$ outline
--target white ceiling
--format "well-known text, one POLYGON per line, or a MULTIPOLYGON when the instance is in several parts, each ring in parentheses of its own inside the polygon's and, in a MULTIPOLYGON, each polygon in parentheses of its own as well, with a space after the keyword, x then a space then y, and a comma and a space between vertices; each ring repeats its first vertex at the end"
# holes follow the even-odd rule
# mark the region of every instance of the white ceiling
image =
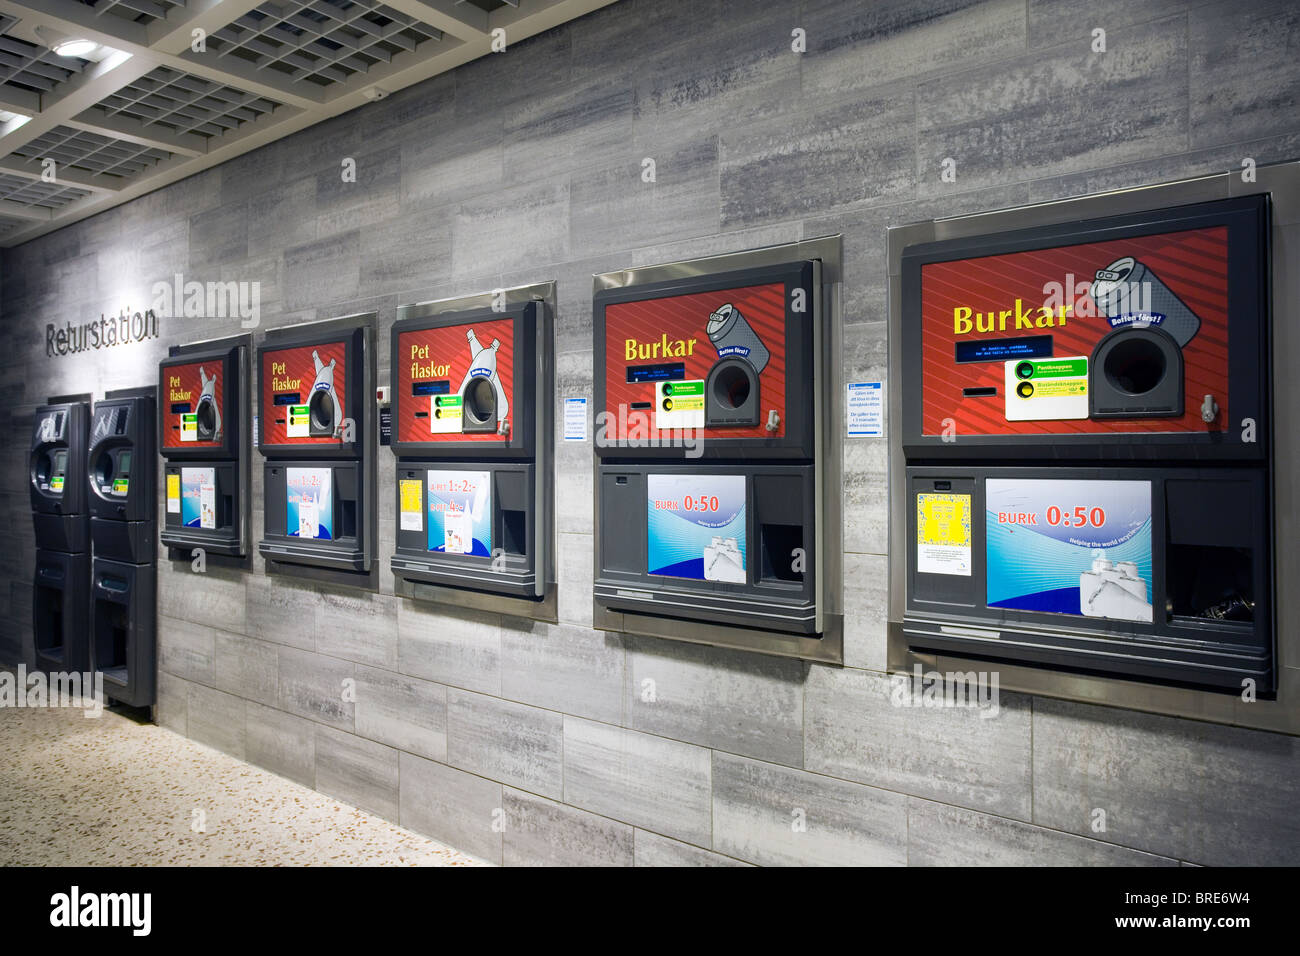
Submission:
POLYGON ((603 0, 0 0, 0 247, 15 245, 150 191, 367 102, 377 90, 388 94, 491 52, 493 30, 504 29, 508 46, 615 1, 603 0), (46 46, 60 37, 89 38, 102 46, 87 59, 60 57, 46 46), (204 31, 205 51, 193 51, 194 30, 204 31), (53 182, 41 179, 53 159, 53 182))

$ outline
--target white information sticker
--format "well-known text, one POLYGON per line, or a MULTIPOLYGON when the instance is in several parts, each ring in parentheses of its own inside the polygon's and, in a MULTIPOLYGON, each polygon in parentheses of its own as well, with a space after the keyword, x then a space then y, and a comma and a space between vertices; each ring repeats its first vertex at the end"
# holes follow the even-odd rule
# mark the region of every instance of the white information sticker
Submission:
POLYGON ((879 437, 883 436, 883 387, 881 382, 860 382, 847 384, 847 394, 848 438, 879 437))
POLYGON ((587 397, 566 399, 564 405, 564 429, 563 440, 568 441, 586 442, 587 438, 587 397))

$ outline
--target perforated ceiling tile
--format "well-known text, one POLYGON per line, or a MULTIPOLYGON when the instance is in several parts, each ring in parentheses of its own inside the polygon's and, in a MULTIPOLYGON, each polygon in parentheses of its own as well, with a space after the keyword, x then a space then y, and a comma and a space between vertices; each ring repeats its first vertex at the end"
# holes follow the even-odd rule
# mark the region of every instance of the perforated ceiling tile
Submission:
POLYGON ((518 7, 518 0, 455 0, 458 6, 462 5, 474 7, 489 13, 498 9, 505 7, 518 7))
POLYGON ((11 247, 204 170, 323 120, 336 117, 490 52, 493 29, 508 26, 511 45, 618 0, 296 0, 0 0, 0 161, 8 170, 0 212, 0 247, 11 247), (84 57, 59 57, 51 46, 89 40, 84 57), (54 183, 40 182, 50 159, 58 176, 54 183))
POLYGON ((0 173, 0 200, 5 200, 30 206, 55 209, 84 196, 89 195, 89 191, 54 183, 48 183, 4 173, 0 173))
POLYGON ((264 3, 215 33, 208 44, 222 56, 233 56, 292 79, 327 86, 368 70, 378 62, 389 63, 396 54, 414 51, 430 40, 440 40, 443 32, 374 0, 280 0, 264 3))
POLYGON ((166 151, 63 126, 59 126, 14 151, 14 155, 37 162, 52 158, 58 166, 69 166, 85 172, 112 177, 117 181, 134 176, 171 157, 166 151))
POLYGON ((160 19, 165 19, 172 10, 186 7, 185 0, 80 0, 87 5, 93 7, 95 14, 101 16, 107 14, 146 25, 160 19))
POLYGON ((89 61, 76 57, 60 57, 47 48, 11 35, 10 31, 17 23, 15 18, 0 13, 0 85, 11 86, 38 93, 47 93, 85 69, 89 61))
POLYGON ((281 104, 271 99, 165 67, 158 68, 102 100, 96 107, 107 115, 126 115, 149 125, 157 125, 177 134, 193 133, 207 137, 219 136, 248 122, 253 122, 278 108, 281 104))

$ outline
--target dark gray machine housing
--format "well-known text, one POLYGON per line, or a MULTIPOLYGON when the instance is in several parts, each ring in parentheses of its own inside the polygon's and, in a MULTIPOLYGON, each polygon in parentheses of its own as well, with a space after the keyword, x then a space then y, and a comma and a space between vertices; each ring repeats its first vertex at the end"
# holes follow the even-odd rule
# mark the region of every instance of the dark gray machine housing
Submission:
POLYGON ((654 615, 683 616, 724 625, 737 625, 809 636, 817 633, 814 583, 819 569, 811 538, 815 522, 813 465, 787 464, 711 464, 706 470, 711 475, 745 475, 748 504, 746 570, 750 585, 682 579, 649 574, 647 568, 647 478, 649 474, 686 475, 701 473, 698 466, 610 462, 598 466, 600 526, 613 532, 600 535, 597 545, 596 599, 605 603, 654 615), (790 555, 799 548, 806 557, 798 571, 790 555))
POLYGON ((88 487, 82 477, 85 473, 85 459, 89 430, 90 401, 56 400, 35 409, 30 454, 29 485, 37 548, 76 553, 88 550, 88 487))
MULTIPOLYGON (((179 481, 185 468, 212 468, 215 485, 216 527, 211 529, 187 527, 180 512, 168 511, 165 502, 160 540, 165 547, 179 549, 185 557, 190 549, 201 548, 210 553, 242 557, 247 554, 249 534, 248 501, 251 471, 247 446, 249 424, 248 371, 251 349, 249 335, 230 339, 170 348, 167 359, 160 363, 160 389, 164 388, 168 369, 197 362, 220 364, 223 386, 220 414, 222 438, 220 444, 189 448, 166 445, 167 416, 160 413, 158 447, 164 459, 164 484, 173 476, 179 481)), ((199 438, 205 438, 205 424, 210 430, 214 410, 204 408, 205 397, 198 402, 199 438)))
MULTIPOLYGON (((1270 371, 1269 200, 1262 194, 1027 229, 916 244, 902 250, 902 447, 905 457, 906 498, 907 558, 905 613, 899 631, 910 652, 927 655, 938 653, 1085 674, 1239 694, 1248 680, 1263 700, 1275 694, 1272 385, 1270 371), (1235 424, 1224 431, 1029 435, 962 434, 956 442, 922 433, 921 267, 928 263, 1221 225, 1228 228, 1228 373, 1233 421, 1257 423, 1250 441, 1235 424), (987 606, 986 482, 994 478, 1151 481, 1151 623, 987 606), (965 576, 917 572, 917 495, 935 492, 971 496, 971 575, 965 576)), ((1090 364, 1090 417, 1097 419, 1159 419, 1185 414, 1183 366, 1178 340, 1163 329, 1126 328, 1111 331, 1097 343, 1090 364), (1146 382, 1123 381, 1117 370, 1140 368, 1146 382)))
POLYGON ((156 393, 153 387, 113 392, 95 405, 91 426, 87 461, 91 534, 96 556, 137 563, 153 562, 156 552, 154 528, 157 503, 156 478, 156 393))
POLYGON ((85 458, 89 431, 90 399, 88 395, 54 397, 35 410, 29 460, 29 479, 36 548, 32 603, 32 617, 36 667, 48 671, 89 671, 91 661, 87 619, 90 566, 90 541, 85 458))
POLYGON ((1272 540, 1270 523, 1258 519, 1269 512, 1271 496, 1266 473, 1258 469, 1216 468, 970 466, 947 464, 907 468, 908 500, 927 492, 970 494, 972 499, 972 574, 964 576, 917 573, 915 506, 909 508, 906 635, 916 648, 960 654, 977 653, 986 659, 1060 667, 1239 692, 1247 678, 1266 695, 1274 687, 1272 540), (997 478, 1151 481, 1152 491, 1152 604, 1158 611, 1150 623, 1055 614, 984 606, 987 590, 985 502, 986 481, 997 478), (1222 618, 1205 617, 1203 609, 1222 604, 1228 609, 1222 618))
POLYGON ((411 594, 454 603, 463 598, 472 606, 508 608, 509 613, 552 620, 555 587, 553 442, 554 368, 552 319, 544 301, 534 299, 499 310, 487 308, 431 313, 436 303, 400 307, 391 334, 393 378, 400 365, 399 336, 408 332, 473 325, 477 322, 513 320, 511 428, 502 441, 457 441, 451 438, 422 442, 401 439, 399 424, 406 403, 416 398, 394 386, 394 430, 392 446, 396 461, 395 512, 400 513, 400 482, 416 480, 427 495, 429 471, 479 471, 491 474, 491 532, 495 556, 430 551, 425 524, 418 530, 404 530, 397 521, 396 552, 390 561, 394 576, 407 582, 439 586, 434 590, 416 589, 411 594), (469 591, 518 600, 506 606, 470 597, 469 591))
POLYGON ((154 704, 157 656, 156 621, 156 448, 156 388, 148 387, 110 392, 95 406, 87 458, 94 558, 90 569, 90 634, 92 667, 104 674, 104 692, 108 697, 131 706, 144 707, 154 704))
POLYGON ((761 370, 769 360, 769 351, 746 326, 733 330, 734 315, 710 316, 706 341, 718 349, 743 344, 748 358, 720 355, 706 377, 702 455, 687 459, 680 447, 640 447, 615 441, 597 443, 595 574, 593 594, 597 627, 624 628, 632 615, 649 623, 636 626, 661 636, 724 644, 792 656, 834 659, 836 655, 809 648, 821 638, 818 577, 822 572, 816 506, 819 457, 824 453, 815 416, 825 405, 827 310, 821 296, 821 261, 799 260, 702 275, 689 269, 679 278, 599 290, 594 297, 595 410, 599 413, 608 406, 602 359, 606 354, 606 308, 613 304, 776 283, 785 283, 785 339, 783 344, 786 382, 785 436, 756 437, 731 431, 761 424, 759 410, 770 403, 762 391, 761 370), (650 475, 745 475, 746 489, 746 584, 649 574, 647 491, 650 475), (742 401, 730 401, 724 393, 729 380, 741 384, 742 401), (804 293, 807 310, 799 313, 791 306, 796 289, 804 293))
MULTIPOLYGON (((267 443, 266 432, 269 416, 284 413, 268 405, 266 383, 259 384, 259 452, 264 456, 264 530, 257 547, 265 559, 281 570, 296 566, 370 577, 375 549, 375 425, 373 327, 378 314, 372 312, 269 330, 258 350, 259 377, 263 373, 266 352, 345 341, 344 415, 353 421, 353 439, 324 443, 267 443), (330 468, 332 474, 334 538, 303 540, 287 533, 287 477, 289 468, 330 468)), ((313 408, 313 435, 317 434, 317 415, 313 408)))

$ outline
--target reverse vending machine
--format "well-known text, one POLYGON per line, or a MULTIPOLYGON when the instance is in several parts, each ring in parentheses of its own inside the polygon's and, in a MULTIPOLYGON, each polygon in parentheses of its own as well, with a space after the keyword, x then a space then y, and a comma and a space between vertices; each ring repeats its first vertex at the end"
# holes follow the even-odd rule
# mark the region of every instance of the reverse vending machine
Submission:
POLYGON ((91 617, 92 663, 103 674, 105 695, 132 706, 148 706, 154 703, 156 662, 156 428, 155 388, 148 387, 108 392, 95 406, 91 421, 87 465, 94 560, 91 571, 91 617))
POLYGON ((241 557, 247 555, 249 464, 244 445, 247 429, 247 368, 249 360, 249 339, 242 337, 173 348, 159 367, 159 450, 164 459, 164 518, 160 541, 188 556, 191 549, 200 548, 212 553, 241 557))
POLYGON ((893 555, 907 565, 902 621, 891 625, 891 640, 917 654, 951 654, 1053 669, 1267 697, 1275 692, 1273 512, 1268 197, 1253 195, 1170 206, 908 245, 901 254, 900 416, 905 477, 891 492, 903 496, 905 547, 893 555))
POLYGON ((495 608, 542 619, 555 620, 553 493, 553 347, 549 313, 539 287, 509 291, 492 306, 486 296, 401 307, 391 333, 393 434, 392 449, 397 458, 397 548, 390 567, 411 596, 495 608))
POLYGON ((87 622, 90 569, 90 541, 85 464, 90 412, 90 395, 54 397, 34 411, 29 476, 37 562, 33 584, 33 628, 36 665, 45 671, 87 672, 91 666, 87 622))
POLYGON ((259 450, 264 458, 264 535, 258 546, 266 560, 276 565, 304 566, 369 577, 374 549, 374 403, 369 400, 374 388, 373 328, 376 315, 372 312, 268 331, 258 351, 259 379, 259 450))
POLYGON ((837 573, 838 521, 827 520, 830 432, 826 418, 835 407, 824 261, 839 256, 837 239, 790 248, 598 278, 595 296, 596 513, 595 620, 598 627, 826 660, 840 658, 840 619, 827 582, 837 573))

